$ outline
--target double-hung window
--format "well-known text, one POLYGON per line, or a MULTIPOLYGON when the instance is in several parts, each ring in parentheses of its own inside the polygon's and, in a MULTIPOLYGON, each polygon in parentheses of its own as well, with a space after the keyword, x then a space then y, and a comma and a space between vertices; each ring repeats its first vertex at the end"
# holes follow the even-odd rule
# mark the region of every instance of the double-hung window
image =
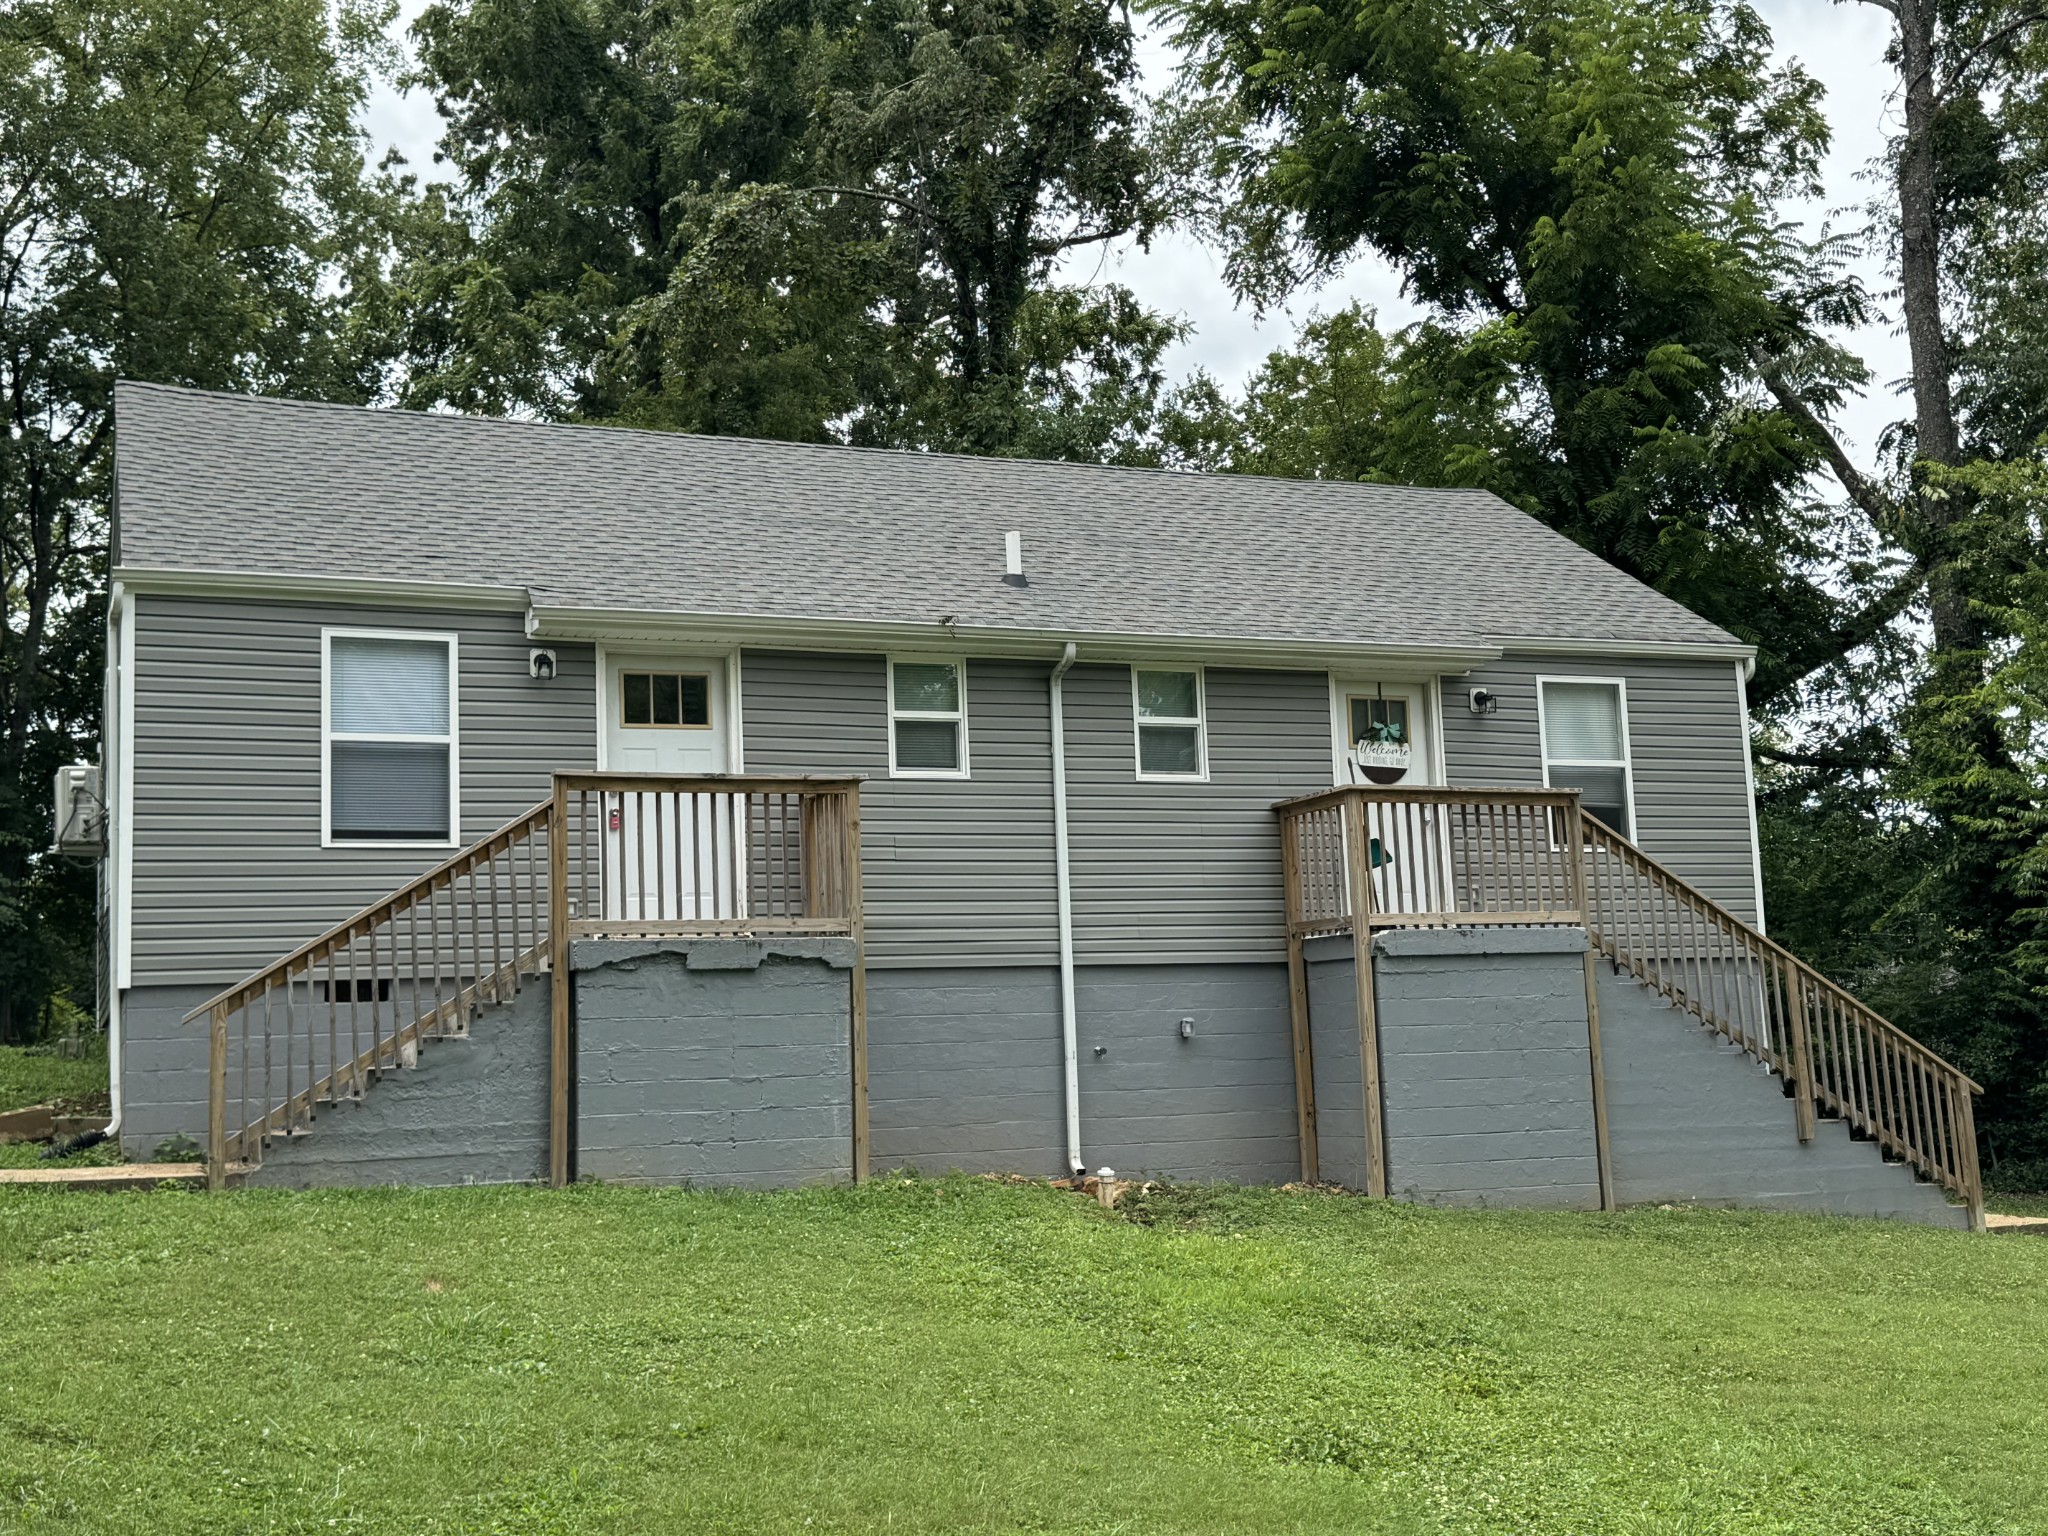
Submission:
POLYGON ((1137 777, 1141 780, 1200 781, 1207 776, 1203 676, 1199 668, 1136 666, 1132 672, 1135 720, 1137 777))
POLYGON ((1543 679, 1539 681, 1545 781, 1549 787, 1579 789, 1584 810, 1628 838, 1634 838, 1632 780, 1628 746, 1625 686, 1619 680, 1543 679))
POLYGON ((454 635, 337 631, 324 632, 323 743, 324 840, 329 844, 453 844, 458 826, 456 742, 456 643, 454 635))
POLYGON ((968 777, 968 748, 964 668, 958 660, 890 659, 889 667, 891 775, 902 777, 961 778, 968 777))

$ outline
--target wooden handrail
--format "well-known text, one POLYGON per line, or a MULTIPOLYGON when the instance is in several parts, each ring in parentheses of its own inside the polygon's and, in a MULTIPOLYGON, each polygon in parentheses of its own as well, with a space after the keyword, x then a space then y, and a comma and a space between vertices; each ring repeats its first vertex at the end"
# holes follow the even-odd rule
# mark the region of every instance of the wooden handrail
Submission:
POLYGON ((1298 812, 1360 796, 1375 800, 1563 807, 1579 797, 1577 790, 1540 788, 1423 786, 1419 785, 1353 785, 1344 785, 1275 802, 1271 808, 1278 813, 1298 812))
POLYGON ((1965 1073, 1592 816, 1585 815, 1587 930, 1593 947, 1785 1079, 1794 1098, 1796 1131, 1803 1142, 1813 1139, 1817 1112, 1827 1112, 1966 1203, 1973 1228, 1983 1227, 1983 1193, 1975 1139, 1973 1096, 1983 1090, 1965 1073), (1632 883, 1616 885, 1613 871, 1632 883))
POLYGON ((1750 941, 1801 972, 1816 985, 1842 995, 1877 1024, 1898 1037, 1902 1043, 1939 1064, 1978 1095, 1985 1091, 1980 1084, 1907 1032, 1876 1013, 1790 951, 1693 886, 1587 811, 1583 816, 1590 837, 1612 851, 1627 850, 1625 856, 1686 891, 1691 898, 1727 924, 1742 930, 1750 941))
POLYGON ((326 952, 367 933, 417 896, 429 894, 454 876, 469 872, 496 853, 545 831, 552 802, 543 801, 506 824, 282 957, 191 1010, 180 1022, 190 1023, 224 1005, 234 1007, 302 962, 325 957, 326 952))

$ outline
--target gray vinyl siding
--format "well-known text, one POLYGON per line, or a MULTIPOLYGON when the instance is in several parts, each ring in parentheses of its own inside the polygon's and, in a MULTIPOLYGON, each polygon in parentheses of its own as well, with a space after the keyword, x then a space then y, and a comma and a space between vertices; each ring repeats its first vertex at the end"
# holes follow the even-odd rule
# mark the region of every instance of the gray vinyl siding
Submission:
POLYGON ((1209 668, 1204 676, 1209 780, 1198 783, 1137 781, 1131 671, 1126 665, 1083 665, 1073 668, 1065 682, 1067 764, 1077 957, 1085 963, 1262 962, 1284 957, 1284 926, 1276 800, 1329 787, 1332 742, 1327 674, 1209 668))
POLYGON ((1470 786, 1541 786, 1543 770, 1537 706, 1538 677, 1616 678, 1625 680, 1634 793, 1635 839, 1645 851, 1741 917, 1753 921, 1757 914, 1747 767, 1748 738, 1737 689, 1737 661, 1655 660, 1609 661, 1511 656, 1444 681, 1445 760, 1451 784, 1470 786), (1467 696, 1474 685, 1492 689, 1500 696, 1497 714, 1474 717, 1467 696))
MULTIPOLYGON (((872 964, 1021 965, 1052 963, 1057 959, 1057 909, 1051 802, 1049 663, 969 660, 967 683, 971 777, 965 780, 890 779, 885 662, 882 656, 746 651, 742 696, 748 772, 854 772, 871 776, 863 791, 864 874, 872 964)), ((1083 663, 1064 683, 1076 953, 1082 963, 1269 961, 1283 955, 1275 799, 1328 786, 1330 745, 1326 675, 1210 669, 1206 677, 1210 779, 1205 783, 1138 782, 1129 667, 1083 663)))
POLYGON ((225 983, 262 966, 443 859, 451 849, 321 848, 321 629, 327 626, 457 633, 461 840, 476 840, 546 797, 553 769, 594 765, 594 652, 587 646, 559 645, 560 675, 545 684, 528 677, 527 643, 519 615, 145 596, 136 599, 134 846, 132 984, 225 983))
POLYGON ((743 654, 742 685, 746 770, 752 774, 856 772, 869 776, 862 790, 863 873, 869 964, 1024 965, 1056 963, 1058 942, 1051 784, 1049 663, 969 660, 966 681, 970 778, 956 779, 890 778, 885 657, 880 655, 791 653, 748 649, 743 654))

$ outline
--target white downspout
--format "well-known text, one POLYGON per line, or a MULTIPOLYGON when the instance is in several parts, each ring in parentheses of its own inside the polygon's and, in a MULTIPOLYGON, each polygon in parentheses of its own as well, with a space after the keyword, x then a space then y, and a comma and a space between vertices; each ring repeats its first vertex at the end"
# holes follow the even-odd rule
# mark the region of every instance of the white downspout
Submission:
POLYGON ((112 752, 103 750, 101 781, 103 846, 100 882, 106 938, 107 1034, 110 1116, 101 1134, 117 1145, 123 1122, 123 1010, 121 957, 125 928, 121 915, 127 894, 115 839, 126 836, 129 808, 121 789, 127 778, 122 768, 131 749, 127 736, 132 724, 128 708, 129 660, 132 656, 132 597, 118 581, 109 593, 110 651, 107 684, 103 696, 103 732, 111 738, 112 752))
POLYGON ((1078 1039, 1063 714, 1063 677, 1077 659, 1077 643, 1068 641, 1050 677, 1051 746, 1064 1082, 1068 1171, 1078 1178, 1085 1173, 1081 1144, 1078 1068, 1078 1039))

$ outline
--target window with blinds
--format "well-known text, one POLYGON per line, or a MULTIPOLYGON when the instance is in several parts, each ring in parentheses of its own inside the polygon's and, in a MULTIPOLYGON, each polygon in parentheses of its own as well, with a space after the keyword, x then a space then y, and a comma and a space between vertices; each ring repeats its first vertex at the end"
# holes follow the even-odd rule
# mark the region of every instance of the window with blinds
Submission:
POLYGON ((890 660, 890 686, 891 773, 899 777, 968 777, 964 678, 961 663, 949 660, 890 660))
POLYGON ((1625 691, 1620 681, 1542 680, 1541 689, 1545 782, 1549 787, 1579 789, 1584 810, 1627 838, 1634 839, 1632 820, 1632 777, 1627 744, 1625 691))
POLYGON ((1137 667, 1133 669, 1133 685, 1138 779, 1143 780, 1174 780, 1199 781, 1206 776, 1203 681, 1200 669, 1137 667))
POLYGON ((399 843, 450 844, 455 833, 455 642, 453 636, 328 632, 324 721, 327 839, 334 843, 399 843))

